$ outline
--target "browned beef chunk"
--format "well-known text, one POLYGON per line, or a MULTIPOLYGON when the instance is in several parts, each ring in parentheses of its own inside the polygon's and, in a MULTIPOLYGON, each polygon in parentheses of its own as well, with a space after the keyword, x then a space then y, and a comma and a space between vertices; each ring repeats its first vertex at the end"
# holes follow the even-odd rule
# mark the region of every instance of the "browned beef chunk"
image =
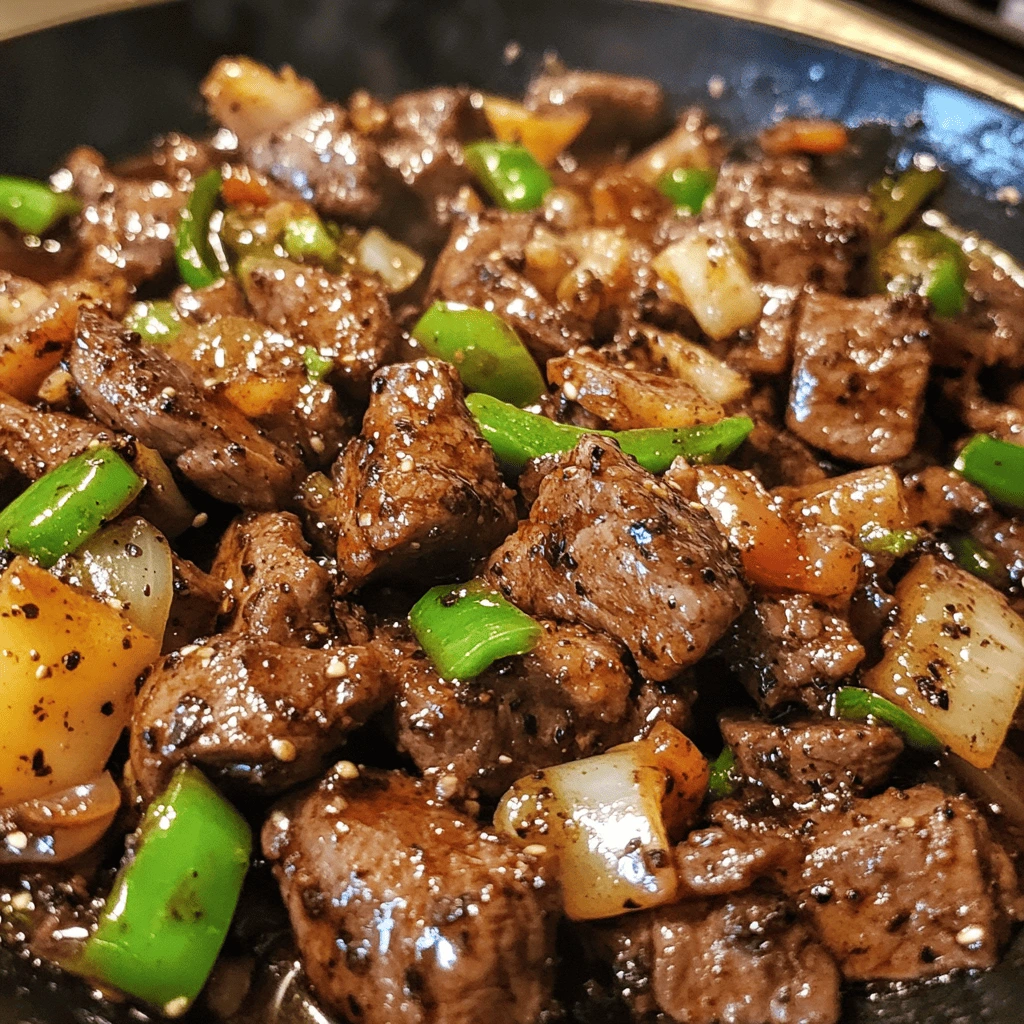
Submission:
POLYGON ((903 743, 896 731, 884 726, 838 720, 795 722, 791 725, 775 724, 758 719, 722 716, 720 726, 724 741, 735 752, 737 772, 768 793, 777 804, 805 809, 815 805, 828 809, 844 803, 852 796, 876 789, 885 783, 896 760, 903 751, 903 743))
POLYGON ((218 317, 229 316, 238 316, 243 317, 249 314, 248 308, 244 294, 234 277, 222 277, 212 284, 203 288, 193 289, 187 285, 181 285, 172 292, 171 297, 177 311, 182 318, 198 324, 203 324, 218 317))
POLYGON ((989 433, 1001 439, 1020 444, 1024 439, 1024 410, 1018 401, 1003 401, 995 399, 986 394, 979 381, 976 370, 972 369, 957 378, 950 378, 942 382, 942 391, 953 407, 958 417, 970 431, 989 433))
POLYGON ((187 201, 191 179, 169 181, 159 177, 151 179, 120 177, 111 173, 100 155, 89 147, 81 147, 70 154, 67 163, 75 192, 84 202, 84 209, 74 223, 81 253, 77 270, 85 277, 98 278, 118 276, 136 284, 156 276, 173 263, 175 230, 180 212, 187 201))
POLYGON ((558 896, 532 859, 514 850, 441 802, 431 799, 430 786, 402 774, 360 769, 342 763, 314 791, 288 801, 272 814, 263 831, 263 850, 274 866, 306 969, 319 997, 334 1011, 365 1024, 488 1024, 499 1019, 514 1024, 534 1024, 548 1005, 551 989, 558 896))
POLYGON ((271 257, 248 261, 242 275, 243 289, 258 319, 290 337, 298 347, 311 346, 335 363, 334 374, 355 392, 362 395, 373 372, 393 358, 396 334, 387 297, 379 281, 369 276, 353 274, 333 274, 321 269, 271 257))
POLYGON ((816 189, 803 164, 786 158, 755 165, 733 164, 722 169, 710 209, 729 224, 754 258, 758 275, 773 284, 801 287, 809 283, 833 292, 844 292, 867 257, 873 221, 870 202, 866 196, 831 193, 816 189))
POLYGON ((803 293, 800 287, 762 283, 757 287, 764 300, 761 318, 753 328, 739 332, 739 340, 728 352, 728 362, 736 368, 752 374, 767 376, 777 376, 787 372, 792 359, 793 344, 801 298, 803 293))
POLYGON ((156 138, 148 150, 135 157, 119 162, 113 169, 115 173, 126 178, 147 179, 160 179, 172 183, 184 183, 207 170, 216 162, 217 152, 208 143, 200 142, 178 132, 170 132, 156 138))
POLYGON ((1022 912, 1013 868, 1005 852, 992 841, 982 816, 965 798, 949 797, 933 786, 923 785, 904 791, 893 789, 873 798, 855 801, 848 812, 824 814, 814 819, 809 838, 810 847, 801 870, 783 882, 810 915, 823 944, 835 955, 845 978, 852 980, 882 978, 907 979, 939 975, 958 968, 986 968, 995 965, 999 948, 1008 938, 1010 920, 1022 912))
POLYGON ((347 593, 372 578, 400 573, 429 578, 460 578, 515 527, 513 494, 502 482, 490 446, 481 438, 463 400, 461 382, 451 365, 431 360, 388 366, 374 376, 361 434, 350 443, 334 468, 335 514, 339 529, 337 552, 340 592, 347 593))
POLYGON ((906 456, 913 449, 922 412, 930 361, 927 343, 928 325, 917 302, 888 300, 884 297, 849 299, 819 293, 808 296, 804 303, 795 340, 793 373, 786 421, 789 428, 804 441, 839 458, 863 464, 884 464, 906 456))
POLYGON ((533 229, 533 215, 492 212, 470 217, 455 230, 437 262, 430 282, 430 297, 491 309, 514 327, 539 362, 570 351, 589 340, 589 329, 585 323, 544 296, 520 271, 524 260, 523 250, 533 229))
POLYGON ((389 703, 395 690, 380 656, 371 648, 349 647, 330 650, 283 646, 262 638, 228 634, 166 656, 152 668, 136 700, 131 727, 130 746, 132 766, 141 791, 149 797, 160 789, 178 763, 193 762, 228 785, 256 787, 273 793, 315 776, 348 734, 389 703))
POLYGON ((501 660, 474 680, 443 680, 420 649, 404 644, 384 646, 386 661, 397 661, 399 696, 394 713, 398 746, 436 782, 440 794, 498 797, 517 779, 544 767, 591 755, 646 732, 655 721, 665 718, 681 728, 686 724, 689 701, 682 695, 664 694, 649 686, 634 697, 632 677, 622 660, 623 648, 611 639, 578 626, 544 623, 544 634, 531 654, 501 660))
POLYGON ((577 146, 584 149, 603 148, 629 143, 635 145, 648 141, 667 125, 662 87, 651 80, 591 71, 567 71, 553 67, 534 78, 528 86, 525 103, 534 108, 566 105, 582 107, 590 113, 589 124, 577 141, 577 146))
POLYGON ((211 573, 224 585, 232 606, 226 621, 221 623, 223 631, 246 633, 282 644, 317 645, 330 631, 333 582, 329 571, 309 556, 309 546, 302 535, 301 524, 296 516, 287 512, 247 513, 235 521, 223 535, 211 573))
POLYGON ((754 420, 754 428, 733 462, 737 467, 753 471, 764 486, 770 489, 781 486, 799 486, 824 480, 827 475, 814 451, 791 431, 777 425, 773 417, 763 415, 759 408, 758 396, 754 397, 751 407, 746 411, 754 420))
POLYGON ((173 598, 161 648, 165 652, 174 651, 196 640, 213 634, 225 595, 221 583, 187 559, 174 554, 173 561, 174 573, 173 598))
POLYGON ((628 647, 644 676, 665 681, 701 658, 746 606, 747 597, 735 558, 723 544, 711 519, 646 472, 609 440, 588 435, 577 444, 571 464, 546 476, 528 519, 492 556, 488 571, 491 580, 520 607, 536 616, 578 622, 619 639, 628 647))
POLYGON ((611 955, 613 972, 637 1016, 659 1009, 666 1019, 683 1024, 762 1024, 786 1021, 803 1024, 837 1024, 840 1014, 840 977, 833 959, 796 915, 791 904, 770 893, 754 892, 708 900, 684 902, 635 915, 598 927, 599 941, 611 955))
POLYGON ((571 453, 557 453, 540 456, 529 460, 517 482, 520 498, 527 513, 538 495, 541 482, 550 472, 569 464, 571 457, 571 453))
POLYGON ((292 504, 301 479, 301 462, 287 449, 273 444, 228 402, 204 392, 189 370, 157 347, 141 347, 137 335, 124 331, 116 322, 97 314, 83 311, 79 321, 78 335, 69 357, 70 370, 90 411, 103 423, 132 434, 173 462, 188 479, 218 499, 254 509, 273 509, 292 504))
POLYGON ((765 708, 772 709, 791 703, 803 703, 810 707, 820 707, 841 680, 850 675, 864 657, 864 649, 854 636, 847 622, 804 593, 774 596, 759 595, 729 633, 721 648, 725 660, 754 698, 765 708))
POLYGON ((976 519, 987 515, 992 511, 985 493, 958 473, 940 466, 930 466, 904 479, 904 493, 909 515, 909 520, 913 525, 923 527, 930 531, 942 530, 951 526, 968 527, 976 519))

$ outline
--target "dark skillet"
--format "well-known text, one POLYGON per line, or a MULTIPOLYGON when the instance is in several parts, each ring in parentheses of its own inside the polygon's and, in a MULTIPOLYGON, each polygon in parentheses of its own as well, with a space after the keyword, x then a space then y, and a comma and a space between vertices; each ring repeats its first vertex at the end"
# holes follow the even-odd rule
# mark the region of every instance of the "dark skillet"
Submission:
MULTIPOLYGON (((195 87, 217 55, 243 52, 274 65, 286 61, 316 81, 326 95, 343 97, 360 85, 386 95, 435 83, 464 82, 493 91, 517 94, 546 51, 557 51, 569 65, 652 77, 663 84, 677 103, 700 102, 734 139, 752 134, 779 113, 808 111, 866 126, 855 135, 863 155, 853 173, 868 182, 884 164, 931 151, 953 174, 939 206, 952 217, 1024 260, 1024 234, 1017 211, 994 198, 999 189, 1024 184, 1024 115, 969 92, 833 46, 733 19, 656 3, 613 0, 196 0, 106 17, 0 44, 0 168, 6 173, 44 174, 74 145, 88 142, 110 156, 127 155, 164 129, 204 130, 195 87)), ((1024 935, 996 970, 946 983, 853 993, 843 1024, 1019 1024, 1024 1018, 1024 935)), ((39 1024, 119 1024, 148 1018, 92 1000, 84 987, 47 973, 35 974, 5 955, 0 960, 0 1021, 39 1024)), ((289 1019, 313 1024, 326 1018, 303 1010, 289 1019)), ((195 1010, 188 1020, 207 1020, 206 1011, 195 1010)))

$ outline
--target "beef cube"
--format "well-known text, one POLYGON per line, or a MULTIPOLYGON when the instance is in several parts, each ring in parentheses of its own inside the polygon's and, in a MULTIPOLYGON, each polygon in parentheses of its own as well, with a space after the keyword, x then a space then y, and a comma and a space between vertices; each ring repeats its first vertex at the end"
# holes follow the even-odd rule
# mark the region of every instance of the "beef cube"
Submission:
POLYGON ((551 993, 555 927, 560 911, 557 889, 547 883, 537 863, 432 797, 426 783, 396 772, 386 773, 341 763, 314 791, 289 800, 271 815, 263 831, 263 848, 279 881, 306 970, 320 998, 337 1013, 366 1024, 478 1024, 499 1019, 514 1024, 533 1024, 548 1007, 551 993))
POLYGON ((810 847, 801 870, 782 882, 810 915, 821 940, 836 958, 846 980, 909 979, 940 975, 960 968, 987 968, 995 965, 1000 947, 1009 937, 1010 920, 1020 917, 1022 907, 1013 868, 1005 852, 992 841, 982 816, 965 798, 948 796, 934 786, 920 785, 906 791, 892 789, 873 798, 855 801, 847 812, 816 815, 807 837, 810 847))
POLYGON ((351 441, 333 470, 336 498, 333 511, 339 530, 337 549, 340 593, 345 594, 371 578, 406 573, 433 580, 461 578, 514 528, 516 520, 513 493, 502 483, 491 447, 481 438, 465 405, 459 375, 449 364, 423 359, 413 363, 395 364, 377 372, 371 384, 371 398, 360 436, 351 441))
POLYGON ((218 580, 203 571, 192 562, 173 553, 173 598, 163 638, 162 651, 169 652, 177 650, 200 638, 212 635, 216 629, 217 618, 221 611, 225 595, 224 589, 218 580))
POLYGON ((905 456, 913 449, 923 408, 930 361, 927 344, 928 326, 918 303, 908 300, 893 301, 883 297, 848 299, 817 293, 806 298, 796 334, 791 388, 786 420, 788 427, 804 441, 836 457, 865 465, 887 464, 905 456))
POLYGON ((738 341, 729 351, 727 361, 731 366, 751 374, 774 377, 785 373, 791 364, 795 331, 803 290, 797 287, 762 283, 757 286, 764 300, 761 318, 753 328, 740 332, 738 341))
POLYGON ((570 464, 545 476, 529 517, 490 559, 489 577, 514 603, 535 616, 582 624, 615 637, 628 647, 643 675, 654 680, 668 680, 701 658, 746 606, 747 598, 736 559, 722 540, 709 515, 686 501, 643 469, 608 439, 585 435, 577 445, 570 464))

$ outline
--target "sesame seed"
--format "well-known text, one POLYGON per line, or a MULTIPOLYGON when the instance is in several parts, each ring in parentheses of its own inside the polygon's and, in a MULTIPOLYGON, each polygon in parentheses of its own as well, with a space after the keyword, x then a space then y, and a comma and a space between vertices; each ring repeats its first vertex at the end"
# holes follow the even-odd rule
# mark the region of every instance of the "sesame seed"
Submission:
POLYGON ((450 799, 458 790, 459 785, 457 776, 450 774, 445 774, 438 779, 436 787, 436 792, 439 799, 446 800, 450 799))
POLYGON ((10 833, 6 837, 6 842, 12 848, 18 851, 24 851, 28 845, 28 837, 23 831, 15 831, 10 833))
POLYGON ((967 925, 956 934, 956 941, 960 946, 968 947, 981 942, 985 939, 986 932, 984 928, 978 925, 967 925))
POLYGON ((544 856, 547 852, 547 847, 542 844, 530 844, 524 848, 523 853, 529 856, 538 857, 544 856))
POLYGON ((359 526, 364 528, 370 526, 372 522, 372 514, 368 512, 361 512, 358 516, 357 521, 359 526))
POLYGON ((189 1008, 190 1004, 189 998, 183 995, 169 1001, 163 1006, 162 1011, 163 1015, 169 1018, 175 1018, 183 1016, 189 1008))
POLYGON ((25 911, 31 908, 33 904, 32 895, 26 891, 22 891, 15 894, 11 899, 11 904, 14 909, 20 911, 25 911))
POLYGON ((35 678, 39 680, 49 678, 52 674, 50 667, 45 665, 41 665, 36 669, 35 678))
POLYGON ((343 660, 335 655, 332 658, 325 672, 326 676, 331 679, 339 679, 348 676, 348 668, 343 660))
POLYGON ((334 767, 334 772, 342 779, 351 781, 359 778, 360 774, 358 767, 353 762, 346 760, 341 760, 334 767))
POLYGON ((309 444, 312 450, 317 454, 322 454, 325 449, 325 444, 322 438, 318 435, 312 435, 309 440, 309 444))
POLYGON ((283 831, 287 829, 290 824, 290 820, 284 813, 279 810, 276 810, 271 813, 270 820, 271 824, 276 828, 283 831))
POLYGON ((204 512, 199 512, 194 518, 191 525, 195 528, 201 528, 206 525, 209 519, 208 514, 204 512))
POLYGON ((205 661, 209 661, 215 655, 215 651, 212 647, 206 646, 195 648, 195 652, 199 658, 205 661))
POLYGON ((498 763, 503 765, 507 765, 512 763, 512 759, 509 755, 505 754, 500 754, 497 758, 498 763))
POLYGON ((915 826, 916 822, 914 818, 906 816, 899 818, 897 823, 900 828, 911 828, 915 826))
POLYGON ((562 388, 563 393, 568 400, 575 401, 578 396, 578 389, 572 382, 568 382, 563 383, 562 388))
POLYGON ((297 750, 295 744, 289 740, 279 739, 271 739, 270 744, 271 752, 277 760, 288 763, 294 761, 297 756, 297 750))
POLYGON ((166 398, 170 399, 176 397, 177 392, 175 388, 169 386, 161 389, 161 395, 166 398))
POLYGON ((189 656, 200 648, 195 644, 189 644, 181 647, 178 653, 183 657, 189 656))
POLYGON ((113 609, 118 611, 123 609, 124 605, 119 599, 112 597, 106 599, 106 604, 113 609))

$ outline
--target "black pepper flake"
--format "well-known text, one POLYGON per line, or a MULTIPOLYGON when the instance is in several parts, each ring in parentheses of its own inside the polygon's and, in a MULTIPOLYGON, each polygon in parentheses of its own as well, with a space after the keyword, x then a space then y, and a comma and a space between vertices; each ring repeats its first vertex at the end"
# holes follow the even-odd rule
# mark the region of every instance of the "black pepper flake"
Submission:
POLYGON ((44 778, 52 774, 52 767, 46 764, 44 751, 41 749, 37 749, 32 756, 31 765, 34 776, 38 778, 44 778))
POLYGON ((33 620, 39 617, 39 609, 37 605, 33 603, 26 603, 21 606, 21 609, 26 619, 33 620))
POLYGON ((80 652, 73 650, 64 655, 61 660, 64 667, 67 671, 74 671, 79 665, 81 661, 81 656, 80 652))
POLYGON ((100 711, 102 715, 109 717, 113 715, 114 710, 114 706, 112 702, 108 701, 101 706, 100 711))

